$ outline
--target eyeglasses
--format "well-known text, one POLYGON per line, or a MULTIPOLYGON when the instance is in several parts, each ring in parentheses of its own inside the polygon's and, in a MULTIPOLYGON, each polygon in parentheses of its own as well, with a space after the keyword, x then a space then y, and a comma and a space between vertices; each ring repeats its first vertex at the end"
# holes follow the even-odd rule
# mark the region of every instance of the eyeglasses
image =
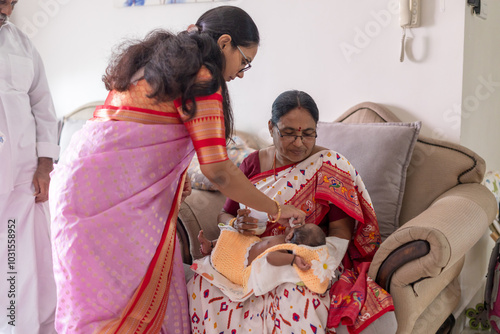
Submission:
POLYGON ((240 73, 244 72, 248 70, 252 67, 250 62, 242 51, 239 47, 240 46, 236 46, 239 51, 243 57, 245 62, 245 67, 239 71, 237 72, 240 73))
POLYGON ((302 135, 290 134, 282 134, 279 128, 276 126, 279 135, 285 143, 286 142, 291 143, 296 141, 298 137, 302 139, 300 140, 304 143, 309 143, 313 142, 317 138, 317 134, 315 130, 309 133, 302 133, 302 135))

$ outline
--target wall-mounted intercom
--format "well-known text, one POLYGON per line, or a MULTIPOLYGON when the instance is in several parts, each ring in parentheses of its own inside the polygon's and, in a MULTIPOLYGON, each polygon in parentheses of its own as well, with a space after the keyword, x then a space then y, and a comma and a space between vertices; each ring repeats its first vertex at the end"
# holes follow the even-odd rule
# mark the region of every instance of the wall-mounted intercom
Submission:
POLYGON ((400 25, 403 30, 403 34, 401 42, 401 46, 400 61, 403 62, 404 60, 405 46, 406 32, 406 28, 411 28, 420 26, 420 8, 421 0, 400 0, 399 4, 400 6, 400 19, 399 17, 400 25))
POLYGON ((420 23, 420 0, 400 0, 400 27, 417 27, 420 23))

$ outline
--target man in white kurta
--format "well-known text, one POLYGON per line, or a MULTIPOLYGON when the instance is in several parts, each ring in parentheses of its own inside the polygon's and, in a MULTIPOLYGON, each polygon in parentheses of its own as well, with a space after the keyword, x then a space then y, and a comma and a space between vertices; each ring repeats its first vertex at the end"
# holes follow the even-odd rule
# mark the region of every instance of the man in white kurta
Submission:
POLYGON ((41 58, 26 35, 6 19, 13 10, 14 0, 1 0, 0 5, 0 249, 0 310, 0 334, 22 333, 54 334, 54 316, 56 301, 56 291, 53 275, 49 228, 50 220, 48 206, 48 190, 53 159, 57 159, 59 152, 57 141, 58 131, 56 118, 41 58))

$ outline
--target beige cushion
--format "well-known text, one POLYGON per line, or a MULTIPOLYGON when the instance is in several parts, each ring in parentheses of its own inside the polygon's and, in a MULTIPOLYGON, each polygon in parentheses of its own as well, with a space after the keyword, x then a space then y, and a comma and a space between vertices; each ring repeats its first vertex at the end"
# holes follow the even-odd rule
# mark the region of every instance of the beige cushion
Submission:
POLYGON ((317 144, 334 150, 345 156, 353 165, 361 176, 367 188, 376 213, 382 238, 383 240, 399 227, 399 218, 405 186, 406 173, 419 132, 421 124, 420 122, 408 123, 365 123, 361 124, 345 123, 336 123, 318 122, 318 137, 317 144))

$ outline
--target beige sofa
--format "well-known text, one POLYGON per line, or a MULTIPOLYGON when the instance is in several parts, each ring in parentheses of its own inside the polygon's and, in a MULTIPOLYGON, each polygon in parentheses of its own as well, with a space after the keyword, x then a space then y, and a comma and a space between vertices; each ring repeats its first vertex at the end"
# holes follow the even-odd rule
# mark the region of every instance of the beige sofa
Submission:
MULTIPOLYGON (((423 333, 448 332, 450 326, 437 330, 456 308, 462 289, 471 288, 462 286, 458 274, 467 271, 469 282, 482 282, 486 271, 468 271, 463 266, 465 256, 485 233, 489 224, 493 221, 498 205, 492 193, 481 184, 485 170, 485 161, 467 148, 447 142, 420 136, 412 148, 399 210, 396 225, 379 217, 380 228, 384 231, 384 239, 369 271, 370 276, 391 293, 394 300, 398 325, 398 333, 423 333)), ((194 190, 180 208, 177 230, 185 264, 201 257, 196 237, 201 228, 209 238, 216 238, 218 234, 216 219, 225 199, 218 191, 194 190)), ((373 103, 361 103, 340 116, 334 123, 351 124, 377 123, 384 125, 401 122, 396 116, 384 107, 373 103)), ((61 121, 62 129, 60 139, 61 148, 65 148, 71 137, 91 116, 96 105, 102 104, 101 100, 83 105, 61 121)), ((259 146, 255 138, 239 133, 247 145, 254 148, 259 146)), ((340 145, 338 138, 336 142, 326 142, 321 145, 334 149, 340 145)), ((366 181, 370 194, 376 194, 379 189, 375 189, 366 181)), ((364 158, 369 147, 361 154, 355 154, 352 158, 364 158)), ((372 141, 367 132, 359 136, 372 141)), ((393 183, 394 177, 382 178, 393 183)), ((376 198, 371 195, 377 212, 376 198)), ((363 177, 365 171, 359 171, 363 177)), ((369 166, 374 162, 368 161, 369 166)))
MULTIPOLYGON (((407 167, 400 190, 404 190, 401 197, 401 206, 396 209, 397 217, 396 226, 381 226, 387 222, 378 222, 386 235, 370 267, 369 275, 393 295, 399 333, 431 333, 449 331, 450 325, 439 328, 456 308, 461 294, 461 288, 458 276, 463 269, 465 254, 480 240, 497 213, 497 204, 493 195, 488 189, 480 184, 485 172, 485 161, 472 151, 459 145, 418 135, 418 140, 412 144, 407 167)), ((178 234, 183 251, 184 262, 189 264, 194 259, 201 257, 196 237, 202 228, 208 238, 216 238, 218 234, 216 219, 225 199, 219 192, 195 189, 182 205, 179 213, 178 234)), ((389 125, 401 122, 392 112, 379 105, 367 102, 359 104, 346 112, 335 121, 347 124, 382 123, 389 125)), ((481 282, 485 272, 471 273, 477 276, 477 281, 481 282)), ((335 150, 339 143, 321 144, 335 150)), ((377 191, 366 181, 369 193, 377 191)), ((375 199, 371 194, 378 215, 375 199)), ((398 178, 387 178, 392 182, 398 178)))

